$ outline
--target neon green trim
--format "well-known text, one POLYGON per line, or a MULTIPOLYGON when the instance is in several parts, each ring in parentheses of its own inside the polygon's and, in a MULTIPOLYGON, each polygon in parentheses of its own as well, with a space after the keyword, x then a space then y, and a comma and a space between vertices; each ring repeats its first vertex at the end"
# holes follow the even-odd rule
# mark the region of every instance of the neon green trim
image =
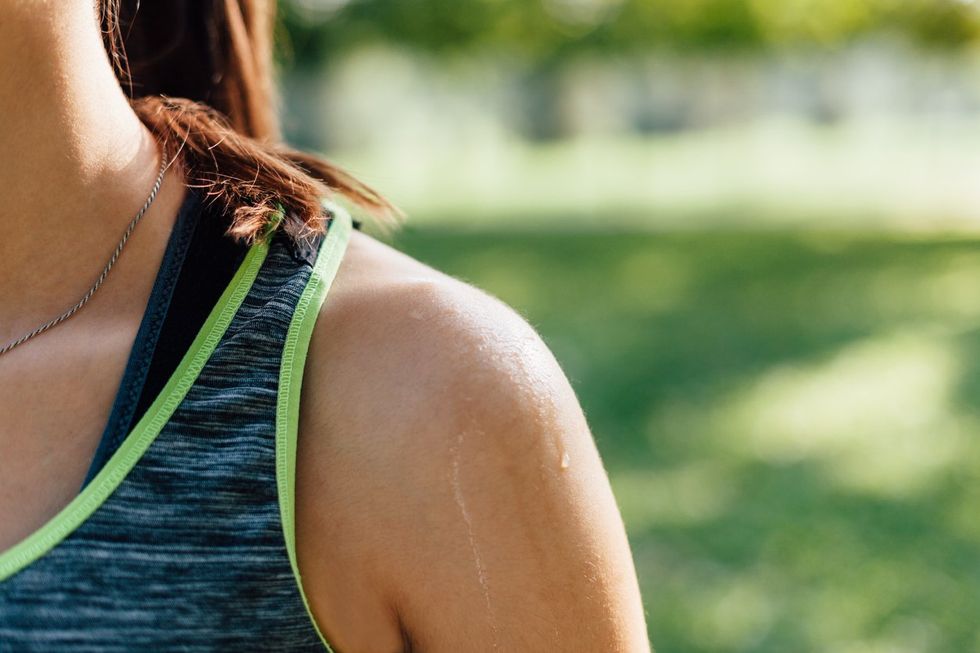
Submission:
POLYGON ((276 212, 271 217, 263 229, 261 239, 265 240, 269 239, 285 217, 285 209, 282 204, 277 202, 276 205, 276 212))
POLYGON ((295 308, 287 334, 282 356, 277 397, 276 442, 277 482, 282 526, 289 558, 298 589, 314 628, 328 652, 333 651, 315 620, 302 584, 297 562, 295 539, 295 472, 300 393, 307 352, 317 316, 338 269, 352 230, 352 220, 349 214, 337 205, 324 203, 335 215, 322 242, 310 277, 295 308))
POLYGON ((251 287, 268 252, 268 244, 256 243, 249 250, 173 374, 146 412, 103 468, 69 504, 36 531, 0 555, 0 583, 20 571, 50 551, 94 513, 118 487, 153 442, 192 386, 230 324, 251 287))

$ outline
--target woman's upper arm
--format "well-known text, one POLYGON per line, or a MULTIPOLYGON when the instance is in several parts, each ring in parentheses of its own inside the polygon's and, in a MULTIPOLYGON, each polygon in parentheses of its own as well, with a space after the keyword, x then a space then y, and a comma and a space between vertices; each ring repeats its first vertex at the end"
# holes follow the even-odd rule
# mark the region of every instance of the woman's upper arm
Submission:
POLYGON ((623 525, 610 485, 579 402, 557 362, 533 329, 513 311, 486 295, 459 287, 432 301, 441 308, 429 337, 446 344, 431 353, 427 393, 431 421, 420 420, 404 459, 412 478, 401 485, 404 543, 394 557, 393 604, 406 631, 421 651, 497 650, 506 651, 649 651, 649 646, 634 566, 623 525))
POLYGON ((369 242, 360 255, 347 262, 316 325, 304 387, 297 483, 299 562, 316 617, 339 653, 390 648, 395 641, 414 651, 562 651, 647 652, 649 648, 637 580, 623 524, 604 469, 581 408, 565 375, 534 329, 512 309, 478 289, 410 262, 369 242))

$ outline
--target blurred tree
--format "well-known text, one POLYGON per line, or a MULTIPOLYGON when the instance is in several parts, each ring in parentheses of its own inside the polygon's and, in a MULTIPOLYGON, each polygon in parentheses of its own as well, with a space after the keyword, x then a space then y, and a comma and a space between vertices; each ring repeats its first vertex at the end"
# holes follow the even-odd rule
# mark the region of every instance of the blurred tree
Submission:
POLYGON ((818 47, 835 46, 876 31, 895 33, 933 47, 958 48, 974 43, 980 36, 980 11, 975 0, 283 0, 283 26, 289 33, 295 65, 316 64, 333 53, 356 44, 381 40, 431 52, 492 48, 540 62, 555 59, 577 51, 600 50, 624 51, 655 48, 688 49, 758 49, 793 46, 818 47))

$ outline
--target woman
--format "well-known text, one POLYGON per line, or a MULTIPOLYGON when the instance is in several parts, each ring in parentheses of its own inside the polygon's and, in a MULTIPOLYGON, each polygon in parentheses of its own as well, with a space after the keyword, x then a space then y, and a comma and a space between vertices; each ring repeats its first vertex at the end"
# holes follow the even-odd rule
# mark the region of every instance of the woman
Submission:
POLYGON ((636 578, 620 516, 580 407, 557 363, 531 327, 500 301, 364 235, 332 197, 362 205, 388 224, 396 213, 384 199, 333 166, 280 144, 270 99, 270 5, 258 0, 172 1, 0 0, 0 228, 0 650, 121 650, 554 651, 646 651, 648 647, 636 578))

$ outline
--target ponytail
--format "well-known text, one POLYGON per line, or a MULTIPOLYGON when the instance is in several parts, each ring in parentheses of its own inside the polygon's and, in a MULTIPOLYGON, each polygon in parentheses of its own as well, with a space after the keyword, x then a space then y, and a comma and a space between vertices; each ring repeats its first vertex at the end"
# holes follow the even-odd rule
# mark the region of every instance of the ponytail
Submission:
POLYGON ((325 229, 321 198, 337 193, 367 211, 386 230, 401 220, 402 214, 385 198, 338 167, 314 155, 294 150, 280 141, 272 65, 272 40, 275 0, 172 0, 142 3, 137 0, 100 0, 101 20, 107 52, 136 113, 162 144, 164 154, 182 168, 189 185, 201 189, 210 202, 217 203, 228 222, 227 235, 249 243, 260 239, 281 204, 286 212, 280 227, 293 239, 304 239, 325 229))

